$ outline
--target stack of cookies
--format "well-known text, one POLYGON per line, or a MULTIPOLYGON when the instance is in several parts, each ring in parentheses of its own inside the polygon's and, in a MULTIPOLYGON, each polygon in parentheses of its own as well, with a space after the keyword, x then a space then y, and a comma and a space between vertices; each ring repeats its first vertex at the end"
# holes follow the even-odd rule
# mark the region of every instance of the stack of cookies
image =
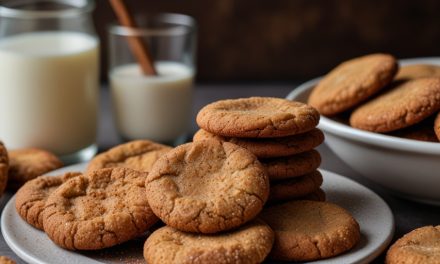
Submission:
POLYGON ((267 171, 271 183, 269 201, 274 202, 301 199, 317 200, 321 201, 325 200, 325 194, 320 188, 323 181, 322 175, 317 170, 321 162, 320 153, 313 149, 324 141, 324 135, 316 126, 319 121, 319 114, 313 107, 300 103, 278 98, 250 97, 252 98, 235 99, 218 101, 206 106, 198 113, 197 122, 201 128, 193 137, 194 142, 210 139, 214 139, 224 142, 230 142, 245 148, 256 155, 267 171))

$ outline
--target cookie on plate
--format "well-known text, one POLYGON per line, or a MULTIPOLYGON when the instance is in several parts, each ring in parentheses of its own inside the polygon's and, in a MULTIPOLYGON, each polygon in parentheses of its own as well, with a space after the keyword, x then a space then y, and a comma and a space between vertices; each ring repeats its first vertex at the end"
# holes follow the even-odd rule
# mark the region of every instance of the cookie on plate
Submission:
POLYGON ((270 190, 269 201, 273 202, 286 200, 295 199, 305 196, 314 192, 319 189, 323 182, 323 178, 321 173, 317 170, 313 172, 302 176, 284 180, 271 182, 270 190))
POLYGON ((268 197, 269 191, 269 184, 268 177, 264 168, 253 154, 247 150, 234 144, 215 140, 205 140, 178 146, 160 158, 154 165, 148 176, 146 183, 146 194, 150 205, 155 214, 168 225, 183 231, 205 233, 214 233, 235 228, 254 218, 261 210, 268 197))
POLYGON ((42 149, 34 148, 25 148, 21 149, 12 150, 8 151, 10 164, 9 171, 8 188, 15 189, 19 188, 21 186, 26 182, 44 174, 48 172, 59 168, 63 166, 63 164, 59 158, 50 152, 42 149))
POLYGON ((5 147, 1 141, 0 142, 0 196, 2 196, 7 184, 8 178, 9 160, 7 151, 5 147))
POLYGON ((356 109, 351 115, 350 120, 350 125, 357 128, 374 132, 390 132, 410 126, 421 121, 440 110, 440 78, 421 78, 399 84, 392 89, 356 109))
POLYGON ((235 230, 218 234, 210 235, 203 235, 183 232, 168 226, 159 229, 149 236, 144 245, 144 256, 148 264, 165 263, 208 263, 212 264, 221 263, 262 263, 271 250, 274 239, 274 233, 267 224, 260 220, 255 220, 235 230))
POLYGON ((440 66, 435 65, 423 64, 415 64, 411 65, 401 66, 395 78, 396 81, 406 81, 420 78, 435 77, 440 77, 440 66))
POLYGON ((440 264, 440 226, 426 226, 414 230, 405 235, 394 243, 387 252, 386 259, 386 264, 412 264, 416 263, 431 264, 440 264))
POLYGON ((403 129, 397 130, 391 133, 391 135, 403 138, 422 141, 431 142, 439 142, 439 139, 436 134, 434 120, 430 117, 418 123, 403 129))
POLYGON ((335 115, 350 109, 358 105, 379 91, 391 82, 397 71, 398 67, 396 60, 392 55, 386 54, 371 54, 346 61, 336 67, 321 80, 316 86, 311 93, 308 102, 311 106, 315 107, 322 115, 335 115))
POLYGON ((320 187, 318 190, 314 192, 304 196, 297 199, 295 200, 304 200, 319 201, 323 202, 326 201, 326 194, 320 187))
POLYGON ((40 176, 25 183, 16 193, 15 204, 18 214, 28 223, 38 229, 43 230, 43 212, 45 205, 45 203, 50 194, 63 183, 69 179, 82 174, 78 172, 70 172, 60 176, 40 176))
POLYGON ((260 161, 267 171, 270 180, 279 180, 297 177, 307 174, 311 173, 319 167, 321 163, 321 157, 318 151, 314 150, 309 151, 294 155, 285 157, 281 157, 269 159, 260 159, 260 161))
POLYGON ((144 185, 147 173, 125 168, 104 168, 84 175, 80 175, 68 180, 57 188, 48 198, 46 202, 46 207, 43 212, 43 222, 44 230, 52 241, 60 247, 72 250, 95 250, 110 247, 132 239, 144 234, 158 220, 150 208, 146 198, 144 185))
POLYGON ((311 106, 301 103, 279 98, 263 97, 251 97, 249 98, 222 100, 209 104, 202 108, 199 112, 196 119, 197 123, 201 128, 214 134, 229 137, 262 138, 283 137, 303 133, 311 130, 316 127, 319 121, 319 113, 311 106))
POLYGON ((315 128, 308 132, 292 136, 276 138, 248 138, 226 137, 216 135, 202 129, 196 132, 193 138, 193 141, 197 141, 211 139, 215 139, 224 142, 229 142, 238 145, 247 149, 257 156, 259 158, 267 158, 280 157, 292 155, 310 150, 320 145, 324 140, 324 135, 321 130, 315 128))
POLYGON ((434 131, 439 141, 440 139, 440 113, 438 114, 437 115, 434 122, 434 131))
POLYGON ((0 264, 16 264, 16 262, 5 256, 0 256, 0 264))
POLYGON ((98 169, 116 167, 124 167, 145 172, 149 172, 151 170, 152 166, 157 159, 173 148, 147 140, 136 140, 114 147, 109 150, 98 155, 92 159, 87 168, 87 173, 98 169))
POLYGON ((275 241, 270 255, 271 259, 287 261, 309 261, 328 258, 338 255, 349 250, 355 246, 360 239, 360 227, 356 220, 344 209, 332 203, 311 201, 293 201, 266 207, 259 216, 275 231, 275 241))

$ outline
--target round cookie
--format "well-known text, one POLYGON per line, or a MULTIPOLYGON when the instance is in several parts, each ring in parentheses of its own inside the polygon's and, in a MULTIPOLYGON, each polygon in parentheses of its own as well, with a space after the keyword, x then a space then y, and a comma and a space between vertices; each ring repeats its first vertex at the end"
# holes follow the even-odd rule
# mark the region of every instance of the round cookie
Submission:
POLYGON ((353 248, 360 239, 360 229, 359 225, 353 217, 344 209, 332 203, 312 201, 293 201, 285 203, 271 206, 264 209, 260 216, 275 232, 275 241, 270 255, 271 259, 289 261, 308 261, 329 258, 340 254, 353 248))
POLYGON ((8 153, 3 143, 3 142, 0 141, 0 196, 2 196, 6 187, 8 179, 8 175, 9 163, 8 153))
POLYGON ((386 264, 412 264, 416 263, 431 264, 440 264, 440 226, 426 226, 414 230, 405 235, 394 243, 387 252, 386 259, 386 264))
POLYGON ((229 232, 211 235, 203 235, 183 232, 168 226, 159 229, 149 236, 144 245, 144 256, 148 264, 165 263, 207 263, 211 264, 224 263, 262 263, 271 250, 274 240, 274 236, 273 232, 267 224, 260 220, 255 220, 237 229, 229 232))
POLYGON ((136 140, 114 147, 109 150, 98 155, 92 159, 87 168, 87 173, 98 169, 116 167, 124 167, 145 172, 149 172, 151 169, 155 161, 161 156, 173 148, 147 140, 136 140))
POLYGON ((350 121, 350 125, 356 128, 376 132, 390 132, 410 126, 419 122, 440 110, 440 78, 421 78, 399 84, 391 90, 359 107, 351 114, 350 121))
POLYGON ((229 137, 262 138, 283 137, 303 133, 311 130, 316 127, 319 121, 319 113, 311 106, 301 103, 279 98, 263 97, 251 97, 249 98, 222 100, 209 104, 202 108, 199 112, 196 119, 197 123, 201 128, 214 134, 229 137))
POLYGON ((16 264, 16 262, 5 256, 0 256, 0 264, 16 264))
POLYGON ((282 157, 269 159, 260 159, 260 161, 267 171, 270 180, 281 180, 289 178, 298 177, 310 173, 314 171, 320 166, 321 162, 321 157, 318 151, 314 150, 309 151, 286 157, 282 157))
POLYGON ((63 183, 69 179, 80 175, 81 173, 71 172, 73 173, 67 173, 61 176, 40 176, 27 182, 17 191, 15 204, 18 214, 28 223, 38 229, 43 230, 43 212, 45 205, 45 203, 50 194, 63 183))
POLYGON ((309 174, 299 177, 292 178, 274 182, 271 182, 270 190, 269 201, 273 202, 286 200, 299 198, 305 196, 318 190, 323 182, 323 178, 320 172, 317 170, 309 174))
POLYGON ((237 227, 254 218, 261 210, 268 197, 269 191, 269 184, 268 177, 264 168, 253 154, 247 150, 231 143, 214 140, 205 140, 178 146, 160 158, 154 165, 146 181, 147 198, 152 209, 159 218, 168 225, 183 231, 205 233, 214 233, 231 229, 237 227))
POLYGON ((151 210, 146 199, 144 183, 148 173, 146 173, 126 168, 105 168, 72 178, 61 185, 49 196, 46 202, 46 207, 43 212, 43 222, 44 230, 52 241, 62 248, 73 250, 95 250, 110 247, 135 238, 145 233, 158 220, 151 210))
POLYGON ((391 82, 397 71, 398 67, 396 60, 392 55, 386 54, 371 54, 346 61, 336 67, 321 80, 316 86, 311 93, 308 102, 311 106, 315 107, 322 115, 334 115, 348 110, 361 103, 376 93, 391 82))
POLYGON ((306 200, 315 201, 319 201, 323 202, 326 201, 326 195, 324 191, 320 188, 318 190, 314 192, 299 198, 296 200, 306 200))
POLYGON ((423 64, 415 64, 411 65, 401 66, 395 78, 396 81, 406 81, 414 79, 432 77, 440 77, 440 66, 435 65, 423 64))
POLYGON ((249 138, 225 137, 213 134, 202 129, 196 132, 193 138, 193 141, 197 141, 211 139, 215 139, 224 142, 229 142, 238 145, 247 149, 257 156, 259 158, 268 158, 288 156, 310 150, 320 145, 324 140, 324 135, 321 130, 315 128, 308 132, 292 136, 276 138, 257 138, 253 139, 249 138))
POLYGON ((434 124, 434 131, 439 141, 440 141, 440 113, 438 113, 435 119, 434 124))
POLYGON ((44 174, 48 172, 59 168, 63 166, 63 163, 59 160, 57 156, 45 150, 36 148, 25 148, 23 149, 19 149, 8 151, 10 164, 9 171, 8 188, 15 189, 19 188, 21 186, 26 182, 44 174))

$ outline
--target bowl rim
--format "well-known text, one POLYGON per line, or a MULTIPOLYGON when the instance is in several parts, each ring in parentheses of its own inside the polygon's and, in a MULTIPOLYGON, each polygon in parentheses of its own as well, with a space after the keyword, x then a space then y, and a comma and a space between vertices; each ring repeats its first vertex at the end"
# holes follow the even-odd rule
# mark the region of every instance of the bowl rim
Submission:
MULTIPOLYGON (((433 154, 440 155, 440 143, 427 142, 402 138, 362 130, 343 124, 321 115, 320 121, 318 127, 326 132, 347 138, 351 140, 377 146, 394 149, 402 151, 426 154, 433 154)), ((289 93, 285 98, 289 100, 296 100, 299 96, 313 88, 323 77, 321 76, 308 81, 298 86, 289 93)), ((423 63, 437 64, 440 65, 440 57, 428 57, 426 58, 416 58, 399 60, 400 64, 405 65, 423 63)))

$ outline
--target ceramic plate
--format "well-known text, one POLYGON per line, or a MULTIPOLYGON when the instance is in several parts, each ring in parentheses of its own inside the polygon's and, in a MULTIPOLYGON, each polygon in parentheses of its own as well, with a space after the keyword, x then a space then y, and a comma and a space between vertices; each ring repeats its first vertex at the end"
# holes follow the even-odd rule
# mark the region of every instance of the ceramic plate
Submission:
MULTIPOLYGON (((368 263, 386 249, 392 237, 394 230, 394 221, 392 213, 386 203, 375 193, 363 186, 349 179, 331 172, 321 170, 324 178, 323 188, 327 195, 328 201, 338 204, 352 213, 360 224, 362 236, 359 244, 352 250, 338 257, 309 263, 368 263)), ((24 260, 30 263, 60 263, 67 264, 82 263, 86 264, 105 263, 143 263, 142 250, 144 239, 134 240, 109 249, 91 252, 73 252, 62 249, 52 243, 45 233, 32 227, 22 220, 15 210, 15 196, 10 199, 4 209, 1 218, 1 229, 6 242, 15 253, 24 260)), ((70 166, 51 172, 50 175, 58 175, 68 171, 83 171, 87 165, 83 163, 70 166)))

